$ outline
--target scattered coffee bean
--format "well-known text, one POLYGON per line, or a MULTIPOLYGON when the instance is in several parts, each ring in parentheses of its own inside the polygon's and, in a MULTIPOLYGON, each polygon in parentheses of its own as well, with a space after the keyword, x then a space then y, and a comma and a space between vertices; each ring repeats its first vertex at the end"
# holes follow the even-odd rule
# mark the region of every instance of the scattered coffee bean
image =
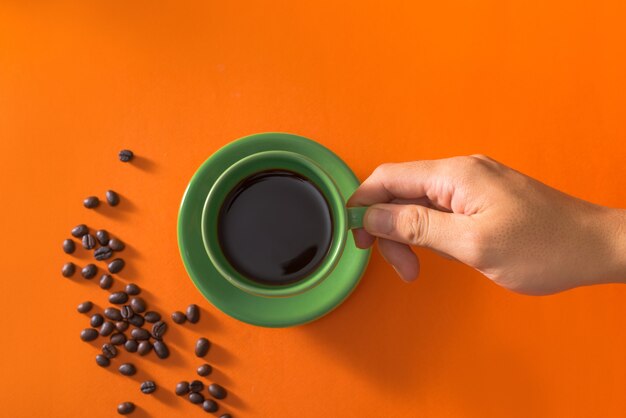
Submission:
POLYGON ((93 316, 92 314, 90 321, 90 325, 95 328, 100 326, 104 323, 104 319, 102 315, 100 314, 94 314, 93 316))
POLYGON ((154 381, 146 381, 141 384, 140 389, 142 393, 146 394, 150 394, 154 392, 157 388, 157 387, 154 381))
POLYGON ((108 268, 109 272, 114 274, 119 272, 124 268, 125 264, 124 260, 119 258, 112 260, 108 265, 108 268))
POLYGON ((100 329, 100 336, 105 336, 105 337, 110 335, 116 330, 115 326, 112 322, 108 321, 107 321, 102 324, 102 325, 100 329))
POLYGON ((231 414, 223 414, 218 418, 232 418, 231 414))
POLYGON ((95 340, 98 336, 98 331, 92 328, 86 328, 81 331, 80 336, 81 340, 87 342, 95 340))
POLYGON ((108 190, 106 193, 106 199, 108 204, 113 207, 118 205, 120 201, 120 199, 119 194, 112 190, 108 190))
POLYGON ((134 314, 134 312, 132 308, 128 305, 124 305, 121 309, 120 311, 122 316, 122 318, 127 320, 133 316, 134 314))
POLYGON ((99 355, 96 355, 96 362, 98 366, 103 367, 108 367, 110 364, 110 359, 105 356, 101 354, 97 354, 99 355))
POLYGON ((74 253, 76 247, 74 241, 70 239, 67 239, 63 241, 63 250, 66 254, 70 254, 74 253))
POLYGON ((176 386, 175 391, 176 395, 181 396, 187 394, 189 391, 189 383, 185 381, 180 381, 176 386))
POLYGON ((195 353, 197 357, 204 357, 208 352, 210 347, 210 343, 208 339, 202 337, 197 340, 195 349, 195 353))
POLYGON ((115 325, 116 329, 120 332, 125 332, 129 327, 129 323, 125 321, 119 321, 115 323, 115 325))
POLYGON ((89 232, 89 231, 88 227, 84 224, 79 224, 71 230, 71 235, 77 238, 80 238, 89 232))
POLYGON ((151 323, 155 323, 161 320, 161 315, 157 312, 153 311, 149 311, 145 313, 144 317, 145 321, 151 323))
POLYGON ((131 414, 135 409, 135 405, 131 402, 123 402, 118 405, 117 410, 118 414, 123 415, 131 414))
POLYGON ((123 250, 125 247, 125 246, 121 240, 115 238, 111 238, 108 244, 110 248, 114 251, 118 252, 123 250))
POLYGON ((126 376, 130 376, 135 375, 137 371, 135 366, 131 363, 125 363, 121 365, 120 365, 119 369, 118 369, 121 374, 126 376))
POLYGON ((146 311, 146 304, 144 300, 140 297, 136 297, 131 299, 130 304, 133 310, 137 313, 142 313, 146 311))
POLYGON ((176 323, 179 324, 183 324, 186 320, 187 319, 184 313, 180 312, 181 311, 177 311, 171 314, 171 316, 172 320, 176 323))
POLYGON ((152 336, 156 339, 160 341, 167 330, 167 325, 164 321, 159 321, 152 326, 152 336))
POLYGON ((99 284, 100 288, 104 289, 106 290, 111 288, 113 284, 113 278, 111 275, 107 274, 103 274, 100 279, 99 284))
POLYGON ((132 353, 134 353, 138 351, 138 345, 137 341, 133 340, 127 340, 124 345, 125 348, 127 352, 132 353))
POLYGON ((168 348, 164 342, 160 341, 155 341, 153 347, 154 345, 154 348, 155 352, 160 359, 164 359, 168 357, 169 357, 170 353, 168 348))
POLYGON ((85 249, 90 250, 94 248, 96 244, 96 241, 94 236, 90 234, 87 234, 82 237, 82 245, 85 249))
POLYGON ((127 339, 124 333, 115 333, 111 335, 110 340, 111 344, 116 345, 121 345, 125 343, 127 339))
POLYGON ((110 247, 106 246, 101 246, 103 247, 100 247, 94 251, 94 256, 96 260, 101 261, 111 258, 113 254, 113 252, 110 247))
POLYGON ((63 276, 68 278, 74 275, 76 268, 75 264, 71 262, 67 262, 69 263, 64 264, 62 268, 62 274, 63 276))
POLYGON ((128 320, 130 324, 134 325, 136 327, 141 327, 144 325, 145 321, 143 317, 139 314, 135 313, 135 315, 128 320))
POLYGON ((99 204, 100 203, 98 197, 94 196, 90 196, 83 200, 84 207, 90 209, 96 208, 99 204))
POLYGON ((90 311, 93 307, 93 303, 90 301, 86 301, 78 305, 77 310, 80 313, 86 313, 90 311))
POLYGON ((125 150, 121 150, 118 155, 120 161, 124 162, 128 162, 132 160, 134 156, 133 152, 131 150, 123 149, 125 150))
POLYGON ((204 385, 201 381, 197 380, 194 380, 190 382, 189 388, 190 392, 200 392, 204 389, 204 385))
POLYGON ((197 368, 197 374, 200 376, 205 377, 211 374, 212 370, 212 367, 208 364, 203 364, 197 368))
POLYGON ((188 398, 191 403, 196 404, 200 404, 204 402, 204 397, 202 394, 195 392, 193 392, 189 394, 188 398))
POLYGON ((124 318, 122 318, 120 310, 116 308, 112 307, 109 307, 104 310, 104 316, 109 319, 115 321, 120 321, 124 318))
POLYGON ((126 285, 125 290, 127 294, 134 296, 138 295, 141 291, 140 287, 134 283, 130 283, 126 285))
POLYGON ((109 301, 110 303, 120 305, 126 303, 128 300, 128 295, 124 292, 119 291, 121 292, 116 292, 111 294, 109 297, 109 301))
POLYGON ((219 408, 218 404, 213 400, 211 399, 206 399, 203 403, 202 407, 205 412, 216 412, 219 408))
POLYGON ((102 354, 105 356, 110 359, 114 358, 117 356, 118 352, 117 348, 113 345, 109 343, 105 343, 102 347, 102 354))
POLYGON ((97 240, 101 246, 105 246, 109 243, 110 237, 108 231, 104 230, 97 230, 95 235, 97 240))
POLYGON ((131 337, 134 339, 139 341, 144 340, 148 340, 150 337, 150 333, 146 330, 142 328, 133 328, 131 331, 131 337))
POLYGON ((209 385, 208 390, 208 391, 214 398, 219 399, 223 399, 227 396, 227 392, 223 387, 218 384, 214 383, 213 383, 209 385))
POLYGON ((196 304, 192 304, 187 307, 186 315, 187 319, 189 322, 194 324, 198 322, 200 317, 200 312, 198 306, 196 304))
POLYGON ((92 279, 96 275, 98 270, 96 265, 92 264, 87 264, 89 265, 84 266, 81 272, 82 277, 86 279, 92 279))
POLYGON ((151 342, 147 340, 144 340, 139 342, 137 350, 138 354, 142 356, 146 355, 152 350, 153 346, 151 342))

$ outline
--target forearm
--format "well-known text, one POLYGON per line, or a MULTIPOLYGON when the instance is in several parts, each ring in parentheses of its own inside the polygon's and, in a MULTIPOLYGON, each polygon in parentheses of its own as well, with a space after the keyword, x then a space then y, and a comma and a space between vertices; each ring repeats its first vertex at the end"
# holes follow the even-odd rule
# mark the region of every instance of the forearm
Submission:
POLYGON ((596 283, 626 283, 626 210, 611 208, 603 208, 603 213, 599 226, 600 230, 599 235, 602 239, 605 255, 597 263, 597 277, 594 279, 596 283))

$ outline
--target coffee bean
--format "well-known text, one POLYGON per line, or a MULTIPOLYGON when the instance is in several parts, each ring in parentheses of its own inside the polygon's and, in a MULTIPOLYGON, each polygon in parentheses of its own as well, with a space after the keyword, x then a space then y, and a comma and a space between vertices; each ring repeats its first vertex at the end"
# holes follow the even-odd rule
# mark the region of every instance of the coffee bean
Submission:
POLYGON ((223 414, 218 418, 232 418, 231 414, 223 414))
POLYGON ((66 254, 70 254, 74 253, 76 247, 74 241, 70 239, 67 239, 63 241, 63 250, 66 254))
POLYGON ((140 389, 142 393, 146 394, 150 394, 154 392, 157 388, 157 387, 154 381, 146 381, 141 384, 140 389))
POLYGON ((120 199, 119 194, 112 190, 108 190, 106 193, 106 199, 108 204, 113 207, 118 205, 120 201, 120 199))
POLYGON ((128 162, 132 160, 134 156, 133 152, 131 150, 123 149, 125 150, 121 150, 118 155, 120 161, 124 162, 128 162))
POLYGON ((102 315, 100 314, 95 314, 91 316, 90 322, 91 326, 95 328, 100 326, 104 323, 104 319, 102 315))
POLYGON ((191 323, 195 323, 194 324, 198 322, 200 317, 200 312, 198 307, 196 304, 192 304, 188 306, 186 313, 187 320, 191 323))
POLYGON ((126 303, 128 300, 128 295, 124 292, 119 291, 121 292, 116 292, 111 294, 109 297, 109 301, 110 303, 120 305, 126 303))
POLYGON ((159 321, 152 326, 152 336, 156 339, 160 341, 167 330, 167 325, 164 321, 159 321))
POLYGON ((113 254, 113 252, 110 247, 106 246, 101 246, 103 247, 100 247, 94 251, 94 256, 96 260, 101 261, 111 258, 113 254))
POLYGON ((119 272, 124 268, 125 264, 124 260, 119 258, 112 260, 108 265, 108 268, 109 272, 114 274, 119 272))
POLYGON ((133 296, 138 295, 141 291, 140 287, 137 285, 133 283, 130 283, 126 285, 125 290, 128 295, 132 295, 133 296))
POLYGON ((107 321, 102 324, 102 325, 100 329, 100 336, 108 336, 112 334, 115 330, 115 325, 111 322, 107 321))
POLYGON ((84 224, 79 224, 71 230, 71 235, 77 238, 80 238, 89 232, 89 231, 88 227, 84 224))
POLYGON ((84 266, 81 272, 82 277, 86 279, 92 279, 96 275, 98 270, 96 265, 92 264, 86 264, 88 265, 84 266))
POLYGON ((118 252, 123 250, 125 247, 125 246, 121 240, 115 238, 111 238, 108 244, 110 248, 114 251, 118 252))
POLYGON ((64 264, 62 268, 62 274, 63 276, 68 278, 74 275, 76 268, 75 264, 71 262, 67 262, 69 263, 64 264))
POLYGON ((157 322, 161 320, 161 315, 157 312, 153 311, 149 311, 145 313, 144 318, 146 322, 153 323, 157 322))
POLYGON ((113 278, 111 275, 107 274, 103 274, 100 279, 99 284, 100 288, 105 289, 109 289, 112 287, 113 283, 113 278))
POLYGON ((97 354, 99 355, 96 355, 96 362, 98 366, 103 367, 108 367, 110 364, 110 359, 105 356, 101 354, 97 354))
POLYGON ((124 318, 122 318, 120 310, 116 308, 112 307, 109 307, 104 310, 104 316, 109 319, 115 321, 120 321, 124 318))
POLYGON ((150 333, 146 330, 142 328, 133 328, 131 331, 131 337, 136 340, 140 341, 141 340, 148 340, 150 337, 150 333))
POLYGON ((125 335, 126 334, 120 333, 119 332, 111 335, 110 340, 111 344, 116 345, 121 345, 125 343, 127 339, 125 335))
POLYGON ((208 339, 202 337, 197 340, 195 349, 195 353, 197 357, 204 357, 207 353, 208 352, 210 347, 210 343, 208 339))
POLYGON ((204 402, 204 397, 202 394, 195 392, 193 392, 189 394, 188 398, 191 403, 196 404, 200 404, 204 402))
POLYGON ((146 308, 146 304, 144 300, 140 297, 136 297, 131 299, 130 304, 134 311, 138 313, 142 313, 145 312, 146 308))
POLYGON ((134 315, 134 312, 132 308, 128 305, 124 305, 121 309, 121 314, 123 319, 127 319, 128 320, 130 318, 134 315))
POLYGON ((227 395, 227 391, 223 387, 218 384, 214 383, 213 383, 209 385, 208 390, 208 391, 214 398, 219 399, 224 399, 227 395))
POLYGON ((85 249, 90 250, 94 248, 96 244, 96 241, 94 236, 90 234, 87 234, 82 237, 82 245, 85 249))
POLYGON ((197 380, 194 380, 190 382, 189 388, 190 392, 200 392, 204 389, 204 385, 201 381, 197 380))
POLYGON ((141 327, 144 325, 145 321, 143 317, 139 314, 135 313, 135 315, 128 320, 130 324, 134 325, 136 327, 141 327))
POLYGON ((206 377, 206 376, 210 375, 212 371, 212 367, 208 364, 203 364, 197 368, 197 374, 200 376, 206 377))
POLYGON ((101 246, 105 246, 109 243, 110 237, 108 231, 104 230, 97 230, 95 234, 97 240, 101 246))
POLYGON ((137 341, 133 340, 127 340, 124 345, 125 348, 127 352, 132 353, 134 353, 138 351, 138 345, 137 341))
POLYGON ((137 352, 142 356, 146 355, 147 354, 152 350, 153 346, 151 342, 147 340, 144 340, 139 342, 137 352))
POLYGON ((125 321, 117 321, 115 324, 116 329, 120 332, 125 332, 129 327, 129 323, 125 321))
POLYGON ((119 369, 118 369, 121 374, 126 376, 130 376, 135 375, 137 371, 135 366, 131 363, 125 363, 121 365, 120 365, 119 369))
POLYGON ((106 357, 110 359, 114 358, 117 356, 118 352, 117 348, 113 345, 109 343, 105 343, 102 347, 102 354, 106 357))
POLYGON ((160 341, 155 341, 153 346, 155 351, 155 352, 160 359, 164 359, 168 357, 169 357, 170 353, 168 348, 164 342, 160 341))
POLYGON ((86 198, 85 198, 83 202, 85 208, 91 209, 95 208, 99 205, 100 201, 99 201, 98 197, 94 196, 90 196, 86 198))
POLYGON ((189 391, 189 383, 185 381, 180 381, 176 386, 175 391, 176 395, 181 396, 187 394, 189 391))
POLYGON ((87 342, 95 340, 98 336, 98 331, 92 328, 86 328, 81 331, 80 336, 81 340, 87 342))
POLYGON ((177 311, 171 314, 171 316, 172 320, 176 323, 179 324, 183 324, 186 320, 187 319, 184 313, 180 312, 181 311, 177 311))
POLYGON ((118 405, 117 410, 118 414, 122 415, 126 415, 132 413, 135 409, 135 405, 131 402, 123 402, 118 405))
POLYGON ((78 305, 77 310, 80 313, 85 313, 89 312, 92 308, 93 307, 93 303, 90 301, 86 301, 78 305))
POLYGON ((203 403, 202 407, 205 412, 216 412, 219 408, 218 404, 213 400, 211 399, 206 399, 203 403))

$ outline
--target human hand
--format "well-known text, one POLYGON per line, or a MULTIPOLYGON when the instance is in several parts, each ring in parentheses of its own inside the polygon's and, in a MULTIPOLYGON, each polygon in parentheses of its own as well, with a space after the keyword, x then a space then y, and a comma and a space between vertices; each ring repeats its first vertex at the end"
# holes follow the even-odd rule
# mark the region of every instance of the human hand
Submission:
POLYGON ((567 195, 485 156, 476 155, 448 159, 387 164, 381 165, 366 179, 349 200, 348 206, 370 206, 364 217, 364 229, 354 230, 355 243, 361 248, 370 247, 377 239, 380 252, 404 280, 412 281, 419 275, 419 260, 409 246, 427 247, 446 257, 455 259, 476 269, 499 285, 517 292, 536 295, 548 294, 583 285, 626 281, 626 211, 602 207, 567 195))

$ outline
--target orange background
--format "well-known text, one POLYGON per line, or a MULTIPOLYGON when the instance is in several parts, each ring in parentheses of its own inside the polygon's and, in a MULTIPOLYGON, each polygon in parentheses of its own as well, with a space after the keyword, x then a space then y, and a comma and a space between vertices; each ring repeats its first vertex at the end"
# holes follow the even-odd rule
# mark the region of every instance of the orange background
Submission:
MULTIPOLYGON (((192 173, 210 154, 233 139, 260 131, 287 131, 313 138, 335 151, 364 179, 379 163, 483 152, 566 192, 601 204, 626 207, 626 25, 626 4, 622 1, 465 1, 447 2, 235 1, 159 2, 140 0, 69 3, 4 1, 0 7, 0 140, 1 240, 0 415, 4 417, 114 417, 117 403, 132 399, 140 408, 135 417, 207 416, 200 408, 172 395, 176 381, 193 378, 198 361, 191 352, 196 338, 206 334, 215 344, 207 360, 217 368, 213 378, 231 391, 221 408, 237 417, 553 417, 626 416, 626 285, 580 289, 549 297, 525 297, 502 290, 472 270, 421 250, 424 272, 416 284, 404 285, 376 252, 362 282, 346 303, 322 320, 292 329, 259 329, 228 318, 203 300, 185 273, 176 245, 176 219, 179 201, 192 173), (130 245, 123 255, 129 263, 116 284, 133 280, 144 288, 148 304, 166 314, 195 301, 203 307, 203 320, 196 326, 171 326, 168 337, 173 356, 168 361, 122 353, 141 370, 133 379, 94 365, 98 345, 80 342, 78 333, 89 321, 74 309, 87 298, 104 307, 107 293, 94 282, 60 277, 61 264, 73 258, 62 253, 60 244, 78 222, 112 231, 130 245), (109 188, 120 191, 124 202, 116 209, 84 210, 81 199, 109 188), (154 396, 141 395, 138 381, 150 376, 162 387, 154 396), (142 157, 133 164, 119 164, 116 151, 128 147, 142 157)), ((86 264, 87 252, 80 250, 77 263, 86 264)))

